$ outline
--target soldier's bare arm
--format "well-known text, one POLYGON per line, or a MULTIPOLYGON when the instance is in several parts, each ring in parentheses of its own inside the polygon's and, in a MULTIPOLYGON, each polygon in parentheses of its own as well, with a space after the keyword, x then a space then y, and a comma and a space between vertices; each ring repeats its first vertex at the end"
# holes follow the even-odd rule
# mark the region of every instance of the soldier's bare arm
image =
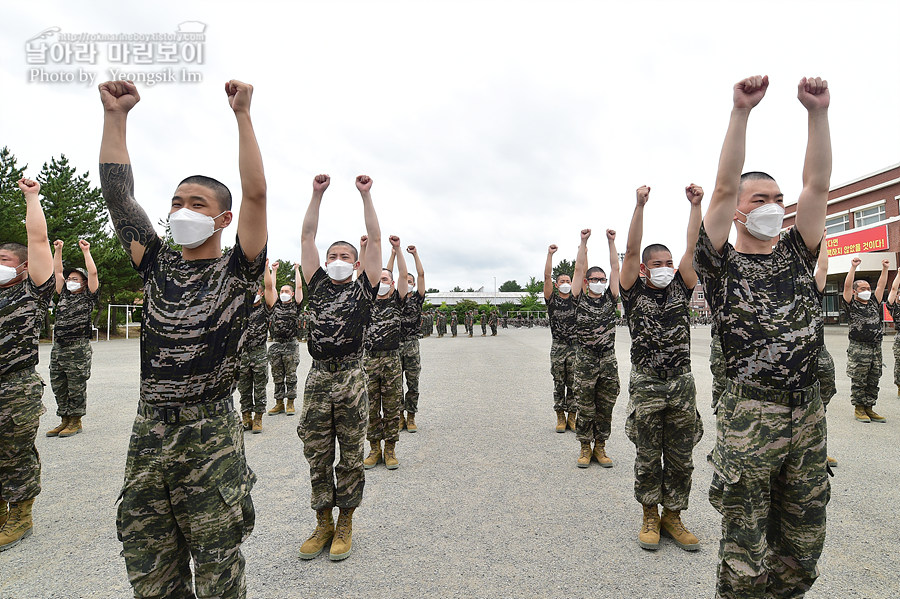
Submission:
POLYGON ((795 225, 807 246, 812 252, 818 247, 824 226, 832 165, 832 153, 828 115, 830 96, 827 81, 817 78, 803 78, 798 85, 798 98, 808 112, 808 141, 803 170, 803 186, 797 203, 795 225))
POLYGON ((277 294, 276 296, 275 283, 278 265, 279 265, 277 261, 270 266, 269 262, 267 259, 264 274, 264 291, 265 301, 268 307, 271 308, 275 305, 277 294))
POLYGON ((553 293, 552 268, 552 258, 558 249, 558 248, 555 244, 551 244, 548 248, 544 271, 544 277, 543 290, 545 301, 550 299, 553 293))
POLYGON ((842 296, 845 302, 849 303, 851 301, 853 294, 853 283, 855 279, 855 273, 857 268, 861 262, 860 258, 856 257, 851 260, 851 265, 846 276, 842 292, 842 296))
POLYGON ((40 201, 39 192, 41 188, 39 182, 29 179, 23 178, 18 181, 19 189, 23 192, 26 202, 26 218, 25 222, 27 238, 28 276, 38 286, 46 283, 53 274, 53 258, 48 237, 46 221, 40 201))
POLYGON ((373 287, 379 283, 381 275, 381 230, 370 192, 373 180, 365 175, 361 175, 356 178, 356 185, 362 197, 364 209, 364 217, 368 239, 368 253, 364 267, 369 282, 373 287))
POLYGON ((737 204, 741 172, 744 164, 747 125, 750 112, 765 95, 768 85, 768 76, 753 76, 740 81, 733 87, 733 107, 720 156, 715 187, 703 222, 707 235, 717 251, 721 252, 728 238, 737 204))
POLYGON ((615 243, 616 231, 607 228, 606 235, 608 240, 610 256, 610 272, 608 278, 609 290, 614 298, 618 298, 619 294, 620 265, 615 243))
POLYGON ((97 268, 90 251, 90 243, 83 239, 78 242, 81 251, 82 249, 86 269, 88 276, 88 290, 92 293, 96 293, 99 287, 99 278, 97 268))
POLYGON ((295 288, 295 292, 294 296, 295 302, 299 305, 302 303, 303 297, 302 278, 301 280, 300 263, 294 264, 295 288))
POLYGON ((577 298, 580 294, 583 288, 585 275, 587 268, 588 253, 587 250, 587 242, 591 234, 591 229, 583 229, 580 234, 581 241, 576 256, 572 285, 572 295, 577 298))
POLYGON ((882 262, 882 270, 874 291, 875 299, 881 304, 885 288, 886 287, 889 265, 889 260, 885 259, 882 262))
POLYGON ((416 285, 417 283, 417 290, 421 297, 425 297, 426 292, 425 279, 425 272, 420 259, 416 246, 412 245, 407 247, 407 252, 411 254, 414 258, 417 275, 416 285))
POLYGON ((320 260, 318 251, 315 243, 318 225, 320 205, 325 191, 330 183, 330 176, 321 173, 313 179, 313 194, 302 224, 301 235, 301 266, 305 280, 308 284, 313 274, 320 268, 320 260))
POLYGON ((360 237, 359 245, 358 260, 358 264, 356 269, 356 273, 357 277, 362 273, 364 269, 365 259, 367 251, 368 236, 364 235, 360 237))
POLYGON ((815 275, 815 280, 817 288, 820 293, 824 292, 827 278, 828 266, 828 255, 826 245, 826 239, 824 234, 823 234, 819 250, 819 253, 817 261, 817 267, 815 275))
POLYGON ((59 294, 65 285, 64 271, 62 257, 62 250, 65 243, 61 240, 55 240, 53 246, 53 258, 54 270, 56 293, 59 294))
POLYGON ((701 206, 704 193, 702 188, 692 183, 684 189, 691 206, 687 232, 686 249, 678 266, 678 271, 688 289, 694 288, 698 281, 698 276, 693 267, 693 255, 699 236, 699 232, 702 220, 702 211, 701 206))
POLYGON ((389 239, 392 249, 392 256, 396 254, 398 269, 398 276, 396 280, 397 284, 397 292, 401 298, 405 298, 409 291, 408 278, 408 272, 407 265, 400 246, 400 241, 399 237, 392 235, 389 239))
POLYGON ((900 272, 898 272, 893 281, 891 287, 888 298, 888 304, 894 304, 897 300, 898 290, 900 290, 900 272))
POLYGON ((241 209, 239 215, 237 232, 244 255, 250 261, 254 260, 265 247, 267 240, 267 187, 261 155, 250 116, 250 106, 253 90, 253 86, 236 80, 232 80, 224 84, 229 103, 236 117, 239 136, 239 167, 242 189, 241 209))
POLYGON ((622 264, 620 276, 620 284, 625 290, 629 289, 635 284, 640 272, 642 235, 643 231, 643 221, 644 207, 649 199, 650 187, 645 185, 636 189, 636 203, 626 242, 626 249, 622 264))

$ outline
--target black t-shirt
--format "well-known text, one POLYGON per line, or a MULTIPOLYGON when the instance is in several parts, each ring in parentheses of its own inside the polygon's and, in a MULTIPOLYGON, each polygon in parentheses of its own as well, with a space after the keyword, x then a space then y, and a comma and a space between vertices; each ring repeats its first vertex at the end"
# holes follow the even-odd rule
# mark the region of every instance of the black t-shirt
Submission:
POLYGON ((0 361, 0 375, 5 375, 37 365, 39 356, 39 340, 41 326, 55 288, 55 279, 52 274, 42 285, 35 285, 28 275, 21 282, 6 288, 0 288, 0 350, 2 354, 0 361))
POLYGON ((840 299, 841 306, 848 315, 849 328, 848 335, 850 340, 869 343, 881 342, 883 338, 882 309, 882 303, 876 300, 873 294, 867 303, 860 302, 856 297, 851 297, 851 301, 847 304, 842 295, 840 299))
POLYGON ((386 351, 399 349, 401 313, 405 301, 400 298, 399 293, 395 291, 385 299, 378 298, 374 299, 370 322, 365 334, 365 351, 386 351))
POLYGON ((92 335, 91 314, 98 300, 98 293, 90 291, 86 283, 80 293, 73 293, 64 285, 56 306, 54 332, 55 339, 62 341, 70 341, 80 339, 90 339, 92 335))
POLYGON ((401 312, 400 329, 401 341, 409 341, 415 339, 421 334, 422 318, 422 309, 425 297, 412 289, 407 295, 401 312))
POLYGON ((647 368, 660 370, 690 368, 690 325, 689 302, 692 291, 685 284, 680 273, 676 273, 671 283, 665 289, 654 289, 647 285, 645 280, 639 277, 630 289, 619 287, 632 340, 631 349, 631 363, 647 368))
POLYGON ((354 282, 343 284, 336 284, 328 276, 321 266, 313 275, 308 284, 310 295, 309 299, 310 327, 308 342, 308 347, 311 357, 318 360, 334 358, 359 358, 362 352, 364 332, 370 321, 372 307, 380 282, 371 285, 363 271, 354 282))
MULTIPOLYGON (((252 305, 250 316, 248 321, 244 343, 244 348, 253 348, 265 345, 268 337, 269 319, 271 314, 271 310, 266 303, 264 298, 260 298, 259 302, 252 305)), ((255 299, 255 292, 253 296, 255 299)))
POLYGON ((616 305, 617 300, 608 288, 600 297, 590 297, 586 289, 577 297, 575 310, 576 322, 576 338, 580 346, 599 352, 614 351, 615 337, 616 305))
POLYGON ((273 340, 279 342, 283 342, 290 341, 296 338, 298 334, 300 306, 293 297, 289 301, 285 302, 280 300, 280 298, 276 300, 271 310, 270 324, 273 340))
POLYGON ((547 302, 547 308, 552 338, 557 341, 568 343, 575 341, 576 327, 576 322, 575 311, 576 301, 574 296, 570 294, 568 298, 563 298, 555 290, 547 302))

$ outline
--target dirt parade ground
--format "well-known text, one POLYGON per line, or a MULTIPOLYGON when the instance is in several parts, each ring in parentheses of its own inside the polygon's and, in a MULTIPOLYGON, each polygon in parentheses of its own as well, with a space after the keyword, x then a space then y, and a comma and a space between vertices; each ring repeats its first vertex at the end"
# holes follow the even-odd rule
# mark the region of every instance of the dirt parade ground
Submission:
MULTIPOLYGON (((545 328, 501 330, 497 337, 426 338, 421 341, 422 371, 417 434, 402 433, 396 450, 400 468, 389 472, 382 464, 366 473, 365 495, 353 523, 353 556, 342 562, 329 562, 327 553, 306 563, 298 558, 299 547, 316 523, 309 505, 309 472, 296 431, 298 416, 264 416, 262 435, 244 435, 248 459, 259 480, 252 494, 257 513, 256 528, 243 546, 249 598, 461 597, 674 598, 713 597, 721 519, 706 499, 712 472, 706 458, 715 440, 715 420, 710 408, 709 328, 693 328, 692 359, 705 435, 694 453, 695 468, 690 508, 682 515, 686 526, 701 538, 701 551, 688 554, 664 536, 658 552, 642 551, 636 540, 643 512, 633 496, 634 448, 623 432, 630 364, 628 330, 619 327, 616 344, 622 392, 617 401, 607 452, 615 463, 613 468, 576 468, 579 446, 573 433, 556 434, 549 366, 550 332, 545 328)), ((0 599, 132 597, 115 528, 116 500, 122 485, 126 451, 139 394, 139 342, 133 339, 95 342, 84 432, 69 438, 46 438, 43 433, 58 422, 53 394, 47 387, 37 445, 43 463, 42 490, 34 505, 34 535, 0 556, 0 599)), ((877 411, 888 419, 886 424, 855 422, 846 373, 847 328, 829 327, 825 339, 837 365, 837 392, 828 410, 829 454, 840 462, 832 482, 825 549, 819 564, 821 575, 807 598, 893 598, 900 594, 900 522, 893 510, 900 504, 900 400, 893 382, 893 335, 885 336, 885 365, 877 411)), ((39 372, 48 381, 49 345, 41 344, 39 372)), ((303 346, 298 374, 301 388, 311 361, 303 346)))

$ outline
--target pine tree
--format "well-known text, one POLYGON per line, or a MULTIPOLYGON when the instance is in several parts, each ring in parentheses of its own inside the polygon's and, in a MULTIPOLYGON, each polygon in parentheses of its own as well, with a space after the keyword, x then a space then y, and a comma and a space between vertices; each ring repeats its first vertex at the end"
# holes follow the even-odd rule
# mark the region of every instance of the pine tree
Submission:
POLYGON ((24 176, 26 166, 18 167, 16 158, 5 145, 0 151, 0 243, 14 242, 24 244, 28 243, 25 228, 25 200, 23 194, 18 188, 17 181, 24 176))

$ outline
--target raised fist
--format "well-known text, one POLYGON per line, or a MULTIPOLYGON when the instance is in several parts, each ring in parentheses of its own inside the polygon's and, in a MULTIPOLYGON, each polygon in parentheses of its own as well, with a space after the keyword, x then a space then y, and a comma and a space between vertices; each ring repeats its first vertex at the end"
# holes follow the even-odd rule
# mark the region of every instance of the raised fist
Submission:
POLYGON ((636 190, 637 206, 644 206, 647 202, 649 198, 650 188, 649 186, 643 185, 636 190))
POLYGON ((62 249, 65 243, 61 240, 58 239, 54 241, 53 246, 57 251, 62 250, 62 249))
POLYGON ((319 192, 323 192, 327 189, 330 184, 330 177, 326 174, 320 174, 315 176, 313 182, 313 187, 315 191, 319 192))
POLYGON ((758 75, 743 79, 734 86, 733 96, 733 100, 735 108, 751 109, 757 105, 765 95, 769 82, 768 77, 758 75))
POLYGON ((413 255, 417 254, 417 250, 415 246, 413 245, 409 245, 406 249, 407 252, 413 255))
POLYGON ((552 244, 548 247, 548 254, 552 255, 556 253, 558 249, 558 245, 552 244))
POLYGON ((686 197, 692 205, 700 205, 701 202, 704 195, 703 189, 698 185, 692 183, 685 188, 686 197))
POLYGON ((828 108, 830 103, 830 95, 827 81, 818 77, 814 78, 804 78, 798 83, 798 99, 807 110, 823 110, 828 108))
POLYGON ((854 268, 858 267, 861 263, 861 259, 858 257, 856 257, 851 260, 851 264, 854 268))
POLYGON ((281 264, 277 261, 276 261, 272 263, 271 268, 273 272, 277 271, 280 265, 281 264))
POLYGON ((360 238, 360 248, 366 247, 368 239, 368 235, 362 235, 360 238))
POLYGON ((41 186, 37 181, 25 178, 20 178, 17 183, 20 190, 25 194, 36 194, 40 192, 41 186))
POLYGON ((245 112, 249 111, 252 93, 253 93, 253 86, 234 79, 229 81, 225 85, 225 89, 228 99, 229 104, 234 112, 245 112))
POLYGON ((890 264, 889 260, 885 259, 883 260, 882 261, 882 268, 885 269, 889 269, 890 264))
POLYGON ((400 241, 399 237, 395 235, 391 235, 390 237, 389 235, 389 240, 390 244, 394 249, 399 251, 400 245, 400 241))
POLYGON ((113 112, 128 113, 140 100, 140 96, 134 83, 130 81, 108 81, 99 85, 98 87, 104 109, 108 112, 113 112))
POLYGON ((591 229, 582 229, 580 233, 581 238, 582 242, 585 242, 590 238, 591 234, 591 229))
POLYGON ((77 242, 80 248, 83 252, 88 252, 90 249, 90 243, 85 240, 81 239, 77 242))
POLYGON ((359 175, 356 179, 356 185, 357 189, 361 192, 366 192, 370 191, 373 181, 371 178, 365 175, 359 175))
POLYGON ((609 241, 614 241, 616 236, 616 234, 615 230, 610 229, 606 229, 606 236, 609 241))

